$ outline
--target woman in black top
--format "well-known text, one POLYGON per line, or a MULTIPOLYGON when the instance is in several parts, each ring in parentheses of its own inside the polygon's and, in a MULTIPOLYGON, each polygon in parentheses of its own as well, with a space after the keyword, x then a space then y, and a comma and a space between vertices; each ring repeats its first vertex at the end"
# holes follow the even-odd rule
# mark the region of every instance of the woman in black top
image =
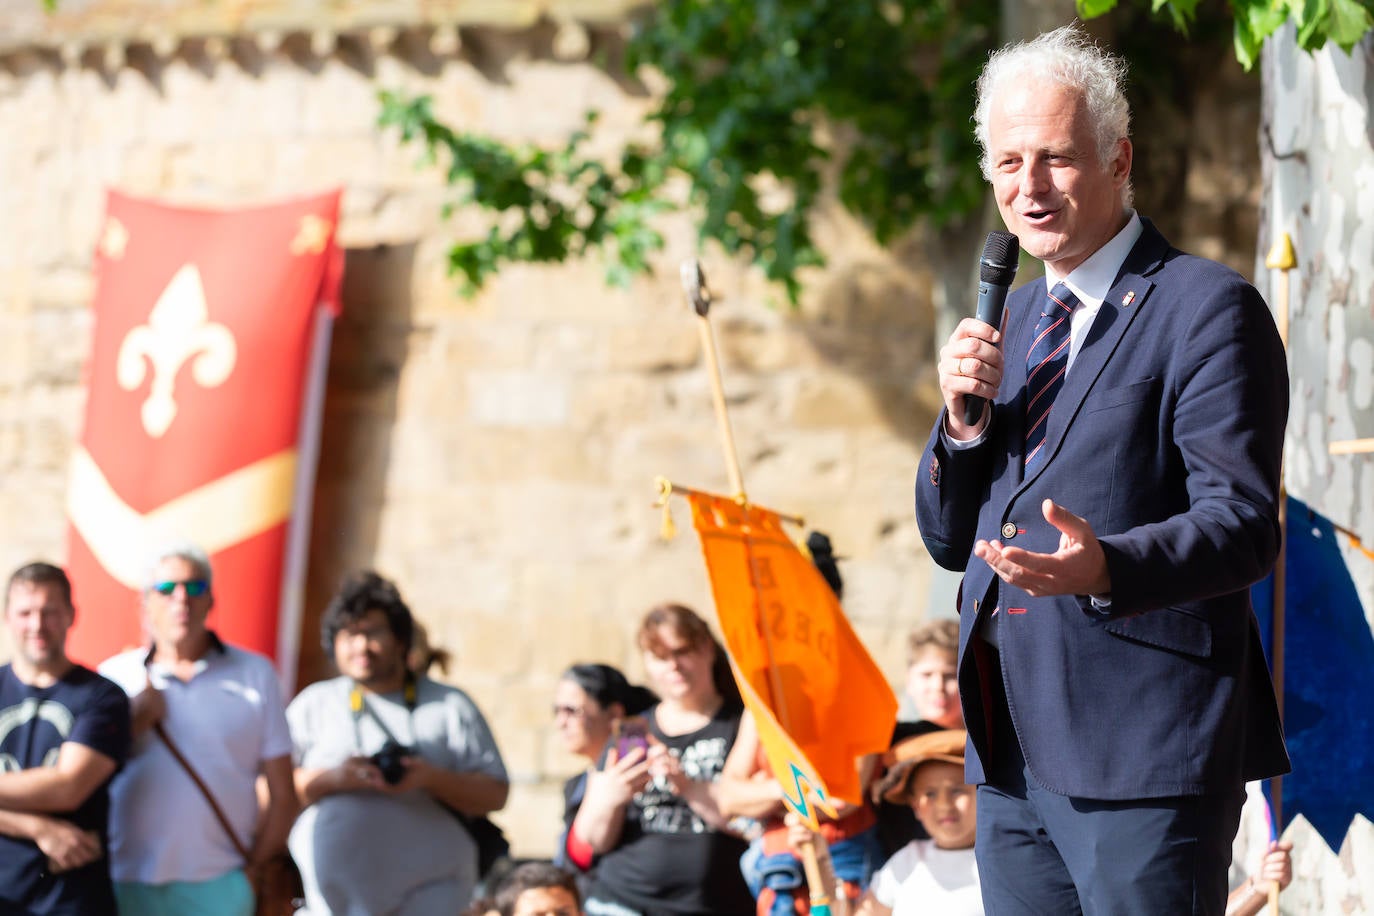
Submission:
MULTIPOLYGON (((589 766, 596 766, 603 758, 612 736, 626 716, 639 716, 659 699, 646 688, 631 684, 618 669, 606 664, 577 664, 565 670, 556 687, 553 709, 555 725, 566 751, 587 759, 589 766)), ((555 864, 588 873, 594 864, 594 856, 585 842, 581 842, 570 829, 585 793, 587 772, 583 770, 564 784, 565 805, 563 831, 555 857, 555 864)))
POLYGON ((753 916, 753 900, 739 872, 738 861, 746 843, 727 831, 715 797, 715 784, 738 729, 742 709, 724 651, 699 615, 680 605, 662 605, 648 612, 638 636, 648 678, 663 700, 646 713, 650 748, 630 748, 624 756, 613 746, 602 769, 589 775, 586 793, 572 830, 601 857, 586 908, 587 916, 753 916))

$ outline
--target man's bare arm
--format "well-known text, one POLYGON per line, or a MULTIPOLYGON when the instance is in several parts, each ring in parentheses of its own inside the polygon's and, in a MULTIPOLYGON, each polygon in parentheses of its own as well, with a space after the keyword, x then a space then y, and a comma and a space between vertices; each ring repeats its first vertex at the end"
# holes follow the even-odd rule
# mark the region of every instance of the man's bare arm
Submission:
POLYGON ((61 872, 84 866, 101 859, 103 852, 99 836, 95 831, 83 829, 67 821, 42 815, 0 810, 0 834, 33 841, 47 857, 52 871, 61 872))
POLYGON ((83 744, 67 741, 61 745, 56 764, 50 767, 37 767, 14 772, 0 773, 0 808, 10 811, 34 813, 57 813, 75 811, 104 783, 114 774, 117 766, 115 760, 83 744))

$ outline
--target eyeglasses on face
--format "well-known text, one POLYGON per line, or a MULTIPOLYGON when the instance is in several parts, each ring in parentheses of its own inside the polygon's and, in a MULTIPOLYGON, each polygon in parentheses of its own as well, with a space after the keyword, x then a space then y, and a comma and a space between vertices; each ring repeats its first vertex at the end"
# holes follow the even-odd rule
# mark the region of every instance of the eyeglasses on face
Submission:
POLYGON ((554 705, 552 708, 553 717, 556 719, 564 717, 579 718, 584 718, 588 709, 564 705, 554 705))
POLYGON ((152 590, 163 596, 172 596, 179 586, 184 587, 187 598, 196 598, 208 592, 209 583, 204 579, 195 579, 193 580, 171 580, 159 582, 153 585, 152 590))

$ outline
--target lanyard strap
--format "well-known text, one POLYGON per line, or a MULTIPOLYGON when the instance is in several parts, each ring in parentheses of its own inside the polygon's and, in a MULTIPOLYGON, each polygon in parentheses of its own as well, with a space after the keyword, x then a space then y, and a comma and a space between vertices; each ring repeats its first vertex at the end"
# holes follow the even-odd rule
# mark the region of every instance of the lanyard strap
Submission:
MULTIPOLYGON (((350 690, 349 701, 355 736, 355 747, 358 753, 363 754, 360 727, 360 722, 364 714, 370 717, 380 730, 387 741, 397 745, 401 744, 368 702, 360 684, 355 680, 350 690)), ((418 701, 418 685, 414 674, 407 672, 404 683, 403 692, 405 704, 408 714, 412 739, 415 735, 413 715, 418 701)))

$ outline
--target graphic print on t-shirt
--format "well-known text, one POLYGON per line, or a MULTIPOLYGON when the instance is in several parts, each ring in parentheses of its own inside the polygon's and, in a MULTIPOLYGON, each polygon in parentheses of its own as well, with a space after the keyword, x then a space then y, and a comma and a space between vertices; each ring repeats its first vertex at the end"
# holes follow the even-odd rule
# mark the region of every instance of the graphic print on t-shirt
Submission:
MULTIPOLYGON (((636 800, 642 805, 641 824, 645 832, 672 834, 694 833, 699 834, 707 832, 709 828, 687 805, 683 804, 671 791, 666 777, 656 775, 636 800)), ((730 744, 724 736, 696 740, 680 751, 676 748, 670 748, 668 753, 678 758, 684 775, 700 782, 713 782, 722 770, 730 744)))
POLYGON ((53 700, 28 697, 16 705, 0 710, 0 772, 16 772, 26 768, 25 761, 34 747, 50 746, 38 766, 55 766, 62 743, 70 737, 74 719, 72 713, 62 704, 53 700), (46 727, 56 731, 56 741, 51 734, 42 736, 36 732, 46 727))

